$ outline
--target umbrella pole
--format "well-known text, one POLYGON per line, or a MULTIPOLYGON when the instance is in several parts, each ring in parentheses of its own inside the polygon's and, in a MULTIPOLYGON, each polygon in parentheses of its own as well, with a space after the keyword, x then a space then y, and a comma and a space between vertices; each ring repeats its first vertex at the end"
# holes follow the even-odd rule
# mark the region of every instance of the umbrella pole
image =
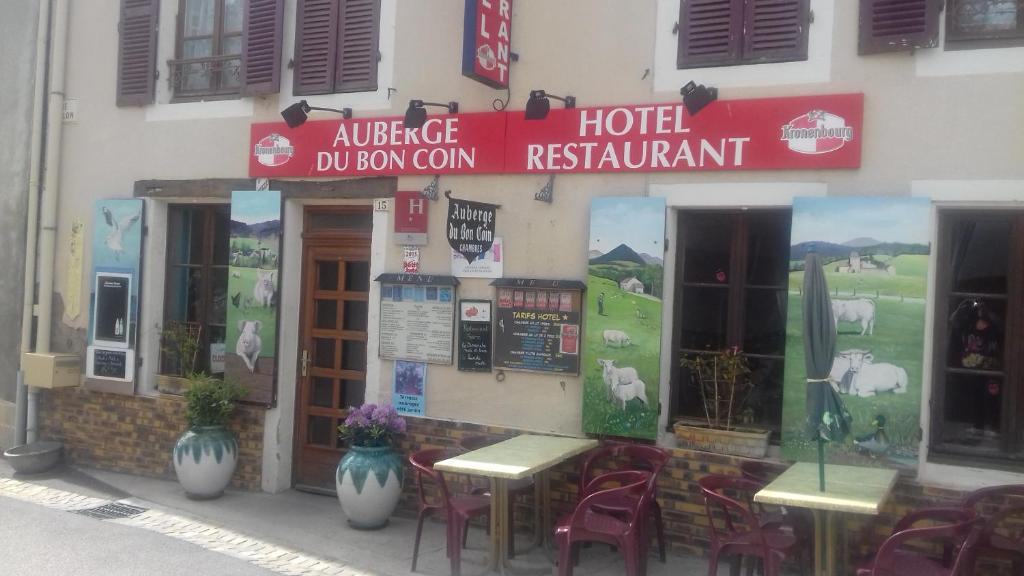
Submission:
POLYGON ((818 440, 818 453, 819 475, 819 489, 821 492, 825 492, 825 474, 824 451, 824 440, 819 437, 818 440))

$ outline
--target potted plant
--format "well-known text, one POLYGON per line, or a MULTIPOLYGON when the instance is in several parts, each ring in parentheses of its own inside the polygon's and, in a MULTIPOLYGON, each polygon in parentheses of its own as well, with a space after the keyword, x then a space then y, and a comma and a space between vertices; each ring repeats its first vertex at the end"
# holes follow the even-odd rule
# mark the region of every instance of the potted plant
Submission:
POLYGON ((236 404, 245 394, 245 390, 239 385, 200 373, 189 376, 189 385, 185 394, 188 429, 178 440, 173 451, 173 463, 178 480, 190 498, 206 499, 219 497, 230 481, 238 461, 238 444, 234 434, 226 426, 236 404))
POLYGON ((161 361, 160 371, 157 375, 157 387, 160 392, 174 394, 183 394, 189 385, 189 377, 195 370, 200 347, 201 325, 193 323, 173 321, 167 323, 161 331, 160 339, 162 356, 161 361))
POLYGON ((673 427, 682 447, 698 450, 756 458, 762 458, 766 455, 771 431, 735 427, 737 421, 745 422, 750 420, 751 409, 746 403, 755 387, 750 378, 750 369, 745 356, 738 348, 733 347, 724 350, 702 354, 683 354, 681 365, 690 371, 692 385, 698 387, 705 415, 706 426, 691 425, 684 422, 677 422, 673 427))
POLYGON ((398 502, 402 489, 404 471, 402 458, 392 449, 395 437, 406 432, 406 422, 390 404, 365 404, 360 407, 351 409, 343 424, 339 426, 340 437, 349 444, 350 448, 339 464, 336 474, 336 486, 338 499, 350 525, 359 529, 376 529, 386 525, 398 502))

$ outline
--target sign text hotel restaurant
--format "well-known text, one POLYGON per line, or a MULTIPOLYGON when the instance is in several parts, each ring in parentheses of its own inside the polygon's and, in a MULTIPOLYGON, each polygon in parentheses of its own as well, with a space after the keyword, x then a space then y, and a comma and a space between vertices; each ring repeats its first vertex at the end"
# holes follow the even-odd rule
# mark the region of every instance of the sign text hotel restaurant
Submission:
POLYGON ((690 117, 681 103, 567 109, 553 109, 544 120, 525 120, 523 111, 432 115, 421 129, 406 130, 401 117, 313 121, 291 130, 283 123, 258 123, 251 126, 250 173, 252 177, 326 177, 379 175, 592 172, 648 172, 669 171, 856 168, 860 165, 863 111, 862 93, 780 98, 717 101, 690 117))

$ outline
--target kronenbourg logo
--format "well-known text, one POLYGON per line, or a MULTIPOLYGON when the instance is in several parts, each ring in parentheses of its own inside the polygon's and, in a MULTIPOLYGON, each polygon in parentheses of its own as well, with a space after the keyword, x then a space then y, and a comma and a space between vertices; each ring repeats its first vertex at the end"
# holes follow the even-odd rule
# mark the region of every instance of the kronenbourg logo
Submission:
POLYGON ((795 152, 803 154, 822 154, 831 152, 843 147, 845 143, 853 139, 853 128, 846 125, 844 118, 821 110, 813 110, 796 118, 781 127, 781 140, 786 141, 789 149, 795 152))
POLYGON ((294 153, 294 148, 288 139, 276 133, 272 133, 258 141, 255 146, 254 154, 258 162, 265 166, 271 167, 283 165, 291 159, 294 153))

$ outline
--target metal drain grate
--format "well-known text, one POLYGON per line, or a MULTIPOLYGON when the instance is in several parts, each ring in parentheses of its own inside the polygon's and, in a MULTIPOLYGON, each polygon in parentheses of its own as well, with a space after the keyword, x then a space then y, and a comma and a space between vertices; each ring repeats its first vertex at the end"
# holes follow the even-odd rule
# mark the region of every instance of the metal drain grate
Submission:
POLYGON ((130 518, 147 511, 148 509, 121 503, 113 502, 93 508, 75 511, 75 513, 102 520, 130 518))

